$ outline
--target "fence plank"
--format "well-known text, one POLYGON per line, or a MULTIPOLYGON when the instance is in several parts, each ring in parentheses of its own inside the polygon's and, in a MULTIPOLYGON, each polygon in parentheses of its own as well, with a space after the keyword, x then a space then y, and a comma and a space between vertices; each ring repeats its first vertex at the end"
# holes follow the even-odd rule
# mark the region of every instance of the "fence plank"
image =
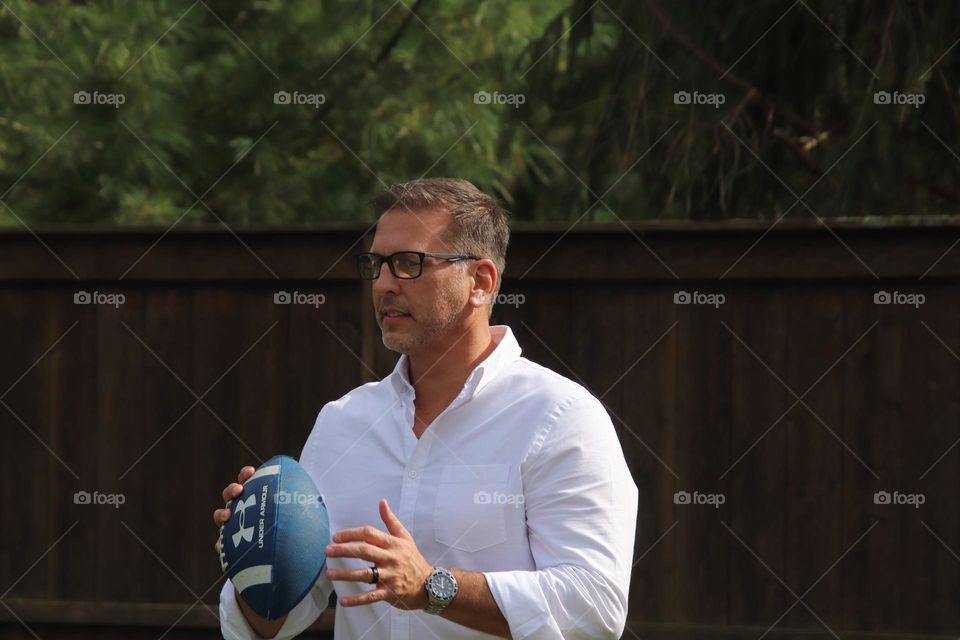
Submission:
POLYGON ((677 409, 674 399, 677 393, 677 363, 676 306, 672 303, 673 288, 657 286, 641 289, 631 288, 624 292, 623 318, 624 328, 623 343, 625 374, 620 384, 623 389, 623 421, 620 433, 624 454, 639 490, 639 508, 630 601, 635 618, 647 620, 680 620, 680 595, 684 589, 679 563, 678 528, 680 524, 673 498, 679 482, 674 476, 677 459, 676 445, 677 409))
POLYGON ((776 377, 786 378, 790 338, 783 330, 787 323, 789 298, 782 291, 768 287, 732 291, 730 303, 735 315, 729 329, 734 333, 733 356, 733 416, 730 448, 722 456, 729 515, 727 524, 764 563, 759 561, 736 540, 732 548, 730 562, 729 602, 731 622, 738 623, 764 621, 769 625, 779 618, 789 605, 786 591, 770 570, 783 577, 786 572, 786 515, 790 512, 785 489, 787 477, 787 423, 781 418, 793 400, 776 377), (777 375, 767 370, 768 365, 777 375))
POLYGON ((954 554, 960 554, 960 512, 955 508, 960 482, 960 450, 950 448, 960 435, 960 398, 957 393, 960 383, 960 300, 955 289, 939 284, 910 288, 926 295, 926 302, 917 309, 905 309, 903 328, 903 415, 897 447, 902 455, 897 487, 901 492, 922 494, 926 502, 919 507, 899 509, 900 540, 896 556, 898 584, 911 586, 899 589, 899 628, 935 633, 955 632, 960 626, 960 610, 953 595, 960 591, 960 574, 955 570, 960 561, 954 554))

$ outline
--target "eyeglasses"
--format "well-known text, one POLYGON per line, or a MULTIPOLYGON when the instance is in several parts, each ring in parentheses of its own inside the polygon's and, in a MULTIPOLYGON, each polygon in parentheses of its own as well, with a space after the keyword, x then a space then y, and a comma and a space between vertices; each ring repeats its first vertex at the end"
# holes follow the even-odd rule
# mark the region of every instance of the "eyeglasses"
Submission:
POLYGON ((424 258, 429 257, 449 262, 457 262, 463 260, 477 260, 481 257, 472 255, 407 251, 402 251, 386 256, 370 252, 364 252, 357 254, 357 264, 360 277, 366 280, 374 280, 378 278, 383 264, 387 263, 392 274, 398 279, 414 279, 419 277, 422 273, 424 258))

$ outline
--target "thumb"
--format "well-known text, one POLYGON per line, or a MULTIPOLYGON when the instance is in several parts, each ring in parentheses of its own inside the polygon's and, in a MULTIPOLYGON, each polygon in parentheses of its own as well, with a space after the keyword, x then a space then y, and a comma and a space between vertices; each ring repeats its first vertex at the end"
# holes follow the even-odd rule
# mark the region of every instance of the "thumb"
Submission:
POLYGON ((391 509, 386 499, 381 499, 379 506, 380 513, 382 520, 386 526, 389 533, 392 535, 412 540, 412 536, 391 509))

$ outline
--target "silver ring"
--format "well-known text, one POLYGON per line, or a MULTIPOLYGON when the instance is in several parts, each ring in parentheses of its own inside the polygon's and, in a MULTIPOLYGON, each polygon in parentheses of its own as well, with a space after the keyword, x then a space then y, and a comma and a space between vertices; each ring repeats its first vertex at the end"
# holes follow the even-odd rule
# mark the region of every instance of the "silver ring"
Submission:
POLYGON ((379 580, 379 569, 374 565, 370 567, 371 569, 371 577, 370 584, 377 584, 379 580))

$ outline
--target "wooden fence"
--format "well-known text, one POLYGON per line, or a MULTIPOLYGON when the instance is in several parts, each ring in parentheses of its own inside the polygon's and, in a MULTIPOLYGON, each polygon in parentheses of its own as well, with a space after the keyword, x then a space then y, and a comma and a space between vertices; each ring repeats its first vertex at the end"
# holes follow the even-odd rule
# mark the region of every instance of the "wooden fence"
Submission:
MULTIPOLYGON (((511 324, 527 357, 584 383, 608 405, 641 495, 627 638, 758 638, 771 627, 770 638, 956 637, 960 629, 960 394, 960 223, 949 218, 918 223, 905 219, 868 222, 749 224, 515 228, 496 322, 511 324)), ((207 638, 216 636, 216 602, 220 587, 211 516, 221 488, 241 467, 283 451, 297 456, 320 407, 358 384, 390 372, 396 356, 381 346, 367 290, 354 277, 351 255, 364 243, 364 229, 352 225, 305 229, 93 230, 7 231, 0 233, 0 430, 3 456, 0 471, 0 638, 207 638), (120 495, 124 504, 77 504, 76 495, 120 495), (295 295, 300 304, 275 304, 279 292, 295 295)), ((312 637, 330 637, 332 608, 316 626, 312 637)))

